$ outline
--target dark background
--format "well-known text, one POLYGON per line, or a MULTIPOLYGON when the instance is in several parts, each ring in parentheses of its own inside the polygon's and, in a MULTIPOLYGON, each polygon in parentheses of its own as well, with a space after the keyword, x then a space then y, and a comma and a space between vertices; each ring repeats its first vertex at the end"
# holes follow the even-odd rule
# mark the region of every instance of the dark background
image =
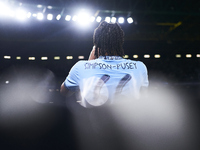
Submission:
MULTIPOLYGON (((0 142, 3 149, 81 149, 78 140, 76 119, 79 118, 79 123, 87 126, 87 120, 92 113, 97 115, 102 114, 95 110, 87 110, 81 107, 75 101, 75 96, 67 99, 59 94, 59 89, 70 69, 78 61, 78 56, 82 55, 87 59, 93 46, 92 38, 94 29, 99 25, 95 22, 88 28, 79 28, 73 21, 67 22, 62 19, 60 21, 54 20, 50 21, 46 20, 39 21, 35 18, 31 18, 24 23, 10 18, 0 18, 0 69, 1 101, 0 105, 4 108, 3 101, 9 101, 9 105, 13 103, 16 105, 8 108, 6 112, 10 116, 4 117, 3 113, 5 109, 0 108, 0 127, 1 131, 0 142), (27 104, 22 103, 18 103, 19 98, 9 96, 6 92, 11 94, 20 86, 22 81, 32 85, 34 87, 45 81, 45 92, 50 98, 43 103, 38 103, 33 100, 27 104), (13 111, 18 105, 21 111, 26 108, 29 103, 36 105, 38 110, 21 112, 13 111), (37 59, 33 61, 27 60, 31 55, 37 59), (43 61, 40 59, 43 56, 47 56, 49 60, 43 61), (53 60, 54 56, 60 56, 61 60, 53 60), (67 60, 65 56, 73 56, 73 60, 67 60), (4 59, 5 55, 11 56, 11 59, 4 59), (16 60, 15 56, 21 56, 21 60, 16 60), (9 84, 4 83, 9 80, 9 84), (43 113, 39 112, 43 109, 43 113)), ((190 127, 192 138, 192 142, 187 145, 189 149, 198 149, 199 126, 199 118, 198 114, 200 106, 199 102, 200 98, 200 59, 195 56, 200 53, 200 1, 192 0, 172 1, 174 0, 134 0, 64 0, 19 0, 17 1, 6 1, 14 6, 20 2, 29 6, 30 9, 37 10, 36 5, 40 4, 44 6, 52 6, 56 9, 51 10, 55 14, 64 10, 64 14, 68 12, 72 12, 78 8, 89 8, 94 14, 99 10, 99 16, 111 16, 114 9, 115 13, 115 17, 121 15, 125 17, 130 16, 135 20, 133 24, 124 23, 121 26, 125 33, 125 41, 124 46, 125 54, 129 55, 129 59, 133 59, 132 56, 136 54, 139 56, 136 60, 143 61, 147 66, 149 77, 150 87, 159 88, 160 86, 178 90, 178 95, 185 98, 182 100, 187 104, 188 108, 191 112, 188 118, 192 118, 191 122, 186 125, 190 127), (144 54, 151 54, 149 59, 143 58, 144 54), (156 54, 160 54, 162 58, 158 59, 153 57, 156 54), (185 54, 192 54, 192 58, 186 58, 185 54), (181 54, 182 58, 176 58, 175 54, 181 54)), ((108 141, 118 143, 117 146, 103 147, 110 149, 125 149, 125 146, 118 141, 119 139, 111 139, 114 137, 120 137, 116 126, 112 131, 112 135, 108 141)), ((183 149, 184 145, 172 144, 168 141, 162 141, 174 146, 170 147, 160 145, 162 149, 183 149)), ((80 131, 84 136, 88 135, 90 140, 99 135, 95 133, 89 134, 92 130, 80 131)), ((147 145, 147 149, 154 149, 155 143, 147 145)), ((115 123, 112 119, 108 124, 107 129, 111 130, 110 125, 115 123)), ((107 120, 110 119, 107 113, 107 120)), ((136 143, 136 148, 142 149, 146 148, 138 148, 136 143)), ((46 14, 50 10, 46 10, 46 14)), ((24 91, 17 91, 19 93, 24 91)))

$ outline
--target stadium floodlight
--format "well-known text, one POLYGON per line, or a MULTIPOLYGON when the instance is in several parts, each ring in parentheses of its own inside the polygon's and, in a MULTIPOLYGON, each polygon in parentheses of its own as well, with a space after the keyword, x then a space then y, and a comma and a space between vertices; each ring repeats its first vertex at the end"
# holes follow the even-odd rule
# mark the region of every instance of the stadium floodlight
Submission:
POLYGON ((28 60, 33 61, 31 60, 35 60, 35 57, 28 57, 28 60))
POLYGON ((7 14, 9 15, 7 16, 14 17, 15 17, 16 14, 15 13, 13 10, 9 10, 7 14))
POLYGON ((77 21, 78 19, 78 18, 75 14, 72 19, 73 21, 77 21))
POLYGON ((94 22, 95 21, 95 17, 93 15, 90 19, 91 22, 94 22))
POLYGON ((96 19, 97 22, 101 22, 101 18, 102 19, 99 15, 96 19))
POLYGON ((54 56, 54 60, 60 60, 60 56, 54 56))
POLYGON ((37 14, 33 13, 35 14, 32 14, 33 17, 37 17, 37 14))
POLYGON ((155 54, 154 56, 155 58, 159 58, 162 57, 158 54, 155 54))
POLYGON ((176 54, 176 56, 175 54, 176 58, 181 58, 181 54, 176 54))
POLYGON ((41 60, 48 60, 48 57, 44 56, 45 57, 41 57, 41 60))
POLYGON ((2 2, 0 2, 0 15, 2 15, 6 12, 4 11, 8 9, 7 5, 6 7, 5 4, 2 2))
POLYGON ((52 20, 53 18, 53 14, 48 14, 47 16, 47 20, 52 20))
POLYGON ((124 23, 124 18, 123 17, 119 17, 118 20, 118 21, 120 24, 124 23))
POLYGON ((39 20, 43 20, 44 16, 42 13, 38 13, 37 16, 38 21, 39 20))
POLYGON ((30 18, 31 16, 31 12, 28 12, 27 14, 27 18, 30 18))
POLYGON ((48 9, 52 9, 54 7, 50 6, 47 6, 48 9))
POLYGON ((68 59, 73 59, 73 56, 66 56, 66 59, 70 60, 68 59))
POLYGON ((127 17, 127 22, 130 24, 134 22, 132 18, 130 16, 128 19, 127 17))
POLYGON ((44 6, 40 5, 37 5, 38 8, 42 8, 44 6))
POLYGON ((186 54, 186 58, 191 58, 192 56, 192 54, 186 54))
POLYGON ((105 20, 106 22, 110 23, 111 19, 110 17, 106 17, 105 20))
POLYGON ((150 55, 149 54, 145 54, 144 57, 145 58, 150 58, 150 55))
POLYGON ((6 56, 8 55, 4 56, 4 59, 11 59, 11 56, 6 56))
POLYGON ((18 9, 16 12, 16 18, 19 20, 25 20, 27 18, 27 14, 24 10, 18 9))
POLYGON ((62 19, 61 18, 61 15, 59 13, 56 18, 58 20, 62 19))
POLYGON ((112 23, 116 23, 116 17, 112 17, 111 20, 112 23))
POLYGON ((3 15, 1 16, 6 16, 11 14, 12 12, 8 6, 2 2, 0 2, 0 16, 3 15))
POLYGON ((138 58, 138 55, 133 55, 133 58, 138 58))
POLYGON ((90 17, 91 18, 89 13, 85 11, 81 11, 78 15, 78 23, 83 26, 88 25, 90 21, 90 17))
POLYGON ((129 58, 129 55, 124 55, 123 59, 124 58, 129 58))
POLYGON ((66 21, 70 21, 71 17, 70 15, 67 15, 65 18, 66 21))
POLYGON ((84 56, 78 56, 78 59, 84 59, 84 56))
POLYGON ((16 56, 16 59, 19 60, 21 59, 21 56, 16 56))

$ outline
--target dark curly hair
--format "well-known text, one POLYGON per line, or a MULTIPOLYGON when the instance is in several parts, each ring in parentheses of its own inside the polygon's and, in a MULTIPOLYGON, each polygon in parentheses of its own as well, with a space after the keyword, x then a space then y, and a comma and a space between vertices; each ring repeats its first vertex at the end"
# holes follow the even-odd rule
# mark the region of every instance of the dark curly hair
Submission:
POLYGON ((97 58, 100 56, 119 56, 123 57, 124 55, 123 45, 124 41, 124 33, 119 24, 117 23, 107 23, 106 21, 102 21, 96 29, 95 29, 93 37, 93 43, 95 47, 95 57, 97 58))

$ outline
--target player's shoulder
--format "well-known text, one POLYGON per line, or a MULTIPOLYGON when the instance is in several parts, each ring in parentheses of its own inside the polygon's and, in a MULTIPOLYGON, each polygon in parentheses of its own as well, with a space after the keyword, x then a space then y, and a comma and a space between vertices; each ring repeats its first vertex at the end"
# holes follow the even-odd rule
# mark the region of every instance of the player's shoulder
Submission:
POLYGON ((145 65, 142 61, 136 60, 126 59, 126 60, 131 62, 136 63, 139 65, 144 65, 145 67, 145 65))
POLYGON ((134 63, 137 65, 137 68, 143 69, 147 70, 145 69, 147 68, 144 62, 137 60, 135 60, 127 59, 127 61, 134 63))
POLYGON ((76 62, 74 66, 76 66, 77 67, 82 65, 86 63, 87 62, 89 61, 87 60, 78 60, 80 61, 76 62))
POLYGON ((94 60, 80 60, 72 67, 78 69, 80 70, 92 65, 98 62, 97 61, 96 59, 94 60))
POLYGON ((139 64, 146 67, 147 66, 143 63, 145 62, 139 61, 137 61, 138 63, 139 64))

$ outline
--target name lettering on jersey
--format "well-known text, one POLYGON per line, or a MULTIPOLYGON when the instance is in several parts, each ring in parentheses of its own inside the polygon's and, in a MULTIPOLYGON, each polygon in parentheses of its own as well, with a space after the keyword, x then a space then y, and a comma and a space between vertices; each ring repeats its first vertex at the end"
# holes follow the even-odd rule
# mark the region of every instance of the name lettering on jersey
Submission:
POLYGON ((137 69, 137 67, 136 63, 130 62, 126 62, 128 63, 120 63, 115 65, 111 65, 104 63, 85 63, 85 69, 97 69, 95 68, 102 69, 137 69))

